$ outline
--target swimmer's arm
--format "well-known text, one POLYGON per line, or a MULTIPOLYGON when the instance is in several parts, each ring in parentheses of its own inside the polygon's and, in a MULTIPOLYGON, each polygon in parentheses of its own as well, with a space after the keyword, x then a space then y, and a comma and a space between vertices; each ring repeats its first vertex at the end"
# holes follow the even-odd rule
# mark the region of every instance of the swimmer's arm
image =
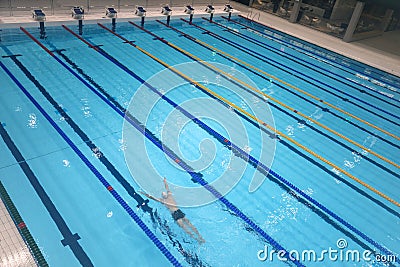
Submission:
POLYGON ((146 193, 142 191, 140 191, 138 192, 153 200, 160 202, 162 202, 162 200, 152 196, 151 195, 146 193))
POLYGON ((163 179, 165 188, 168 192, 170 191, 169 188, 166 178, 164 176, 164 181, 163 179))

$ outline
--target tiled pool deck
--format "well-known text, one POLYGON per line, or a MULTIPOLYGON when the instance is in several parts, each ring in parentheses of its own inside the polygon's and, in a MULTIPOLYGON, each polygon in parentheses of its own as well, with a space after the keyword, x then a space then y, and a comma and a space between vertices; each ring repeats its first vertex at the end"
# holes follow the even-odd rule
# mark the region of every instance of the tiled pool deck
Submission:
POLYGON ((22 238, 5 206, 3 202, 0 197, 0 266, 5 267, 24 267, 37 266, 27 246, 22 238))

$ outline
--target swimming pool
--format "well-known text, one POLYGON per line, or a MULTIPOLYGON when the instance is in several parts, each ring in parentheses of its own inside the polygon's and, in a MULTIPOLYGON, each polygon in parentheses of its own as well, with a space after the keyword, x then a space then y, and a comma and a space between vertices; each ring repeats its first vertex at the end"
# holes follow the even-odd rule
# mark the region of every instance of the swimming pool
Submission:
POLYGON ((181 20, 172 20, 169 26, 157 21, 147 21, 143 30, 137 23, 118 23, 113 31, 111 24, 85 25, 83 35, 79 35, 75 25, 48 27, 42 40, 37 28, 8 29, 3 32, 1 55, 1 114, 2 131, 0 177, 50 266, 169 266, 255 266, 272 265, 383 266, 379 255, 388 256, 393 265, 399 264, 399 207, 398 198, 400 129, 399 110, 400 78, 351 60, 235 15, 232 22, 218 16, 213 23, 199 18, 191 24, 181 20), (142 188, 158 197, 163 189, 162 176, 167 177, 173 192, 187 217, 197 228, 207 242, 200 245, 176 225, 167 209, 155 200, 145 204, 138 193, 142 188), (32 172, 23 169, 18 150, 32 172), (290 259, 276 252, 283 249, 290 253, 290 259))

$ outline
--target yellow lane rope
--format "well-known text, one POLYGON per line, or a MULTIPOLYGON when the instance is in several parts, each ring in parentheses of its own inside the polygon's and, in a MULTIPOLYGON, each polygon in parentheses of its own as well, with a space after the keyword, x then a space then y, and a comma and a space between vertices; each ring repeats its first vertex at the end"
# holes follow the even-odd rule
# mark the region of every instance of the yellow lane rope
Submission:
MULTIPOLYGON (((205 86, 199 83, 183 73, 174 68, 137 45, 131 42, 127 42, 132 46, 151 58, 172 71, 186 80, 212 95, 230 106, 241 113, 247 116, 259 124, 264 126, 271 131, 280 136, 284 138, 290 142, 301 148, 310 154, 322 161, 350 178, 368 189, 378 195, 397 206, 400 207, 400 203, 391 198, 373 187, 338 166, 319 155, 310 149, 271 126, 256 117, 228 100, 219 95, 205 86)), ((104 26, 100 24, 104 29, 110 30, 104 26)), ((140 27, 135 24, 130 22, 137 27, 140 27)), ((167 44, 167 41, 163 40, 163 42, 167 44)))
POLYGON ((230 58, 254 70, 267 76, 305 95, 326 105, 363 123, 377 130, 398 140, 400 140, 400 137, 373 124, 346 111, 336 106, 317 97, 279 78, 260 69, 254 66, 223 51, 202 41, 198 39, 193 37, 194 41, 209 48, 215 52, 221 54, 230 58))

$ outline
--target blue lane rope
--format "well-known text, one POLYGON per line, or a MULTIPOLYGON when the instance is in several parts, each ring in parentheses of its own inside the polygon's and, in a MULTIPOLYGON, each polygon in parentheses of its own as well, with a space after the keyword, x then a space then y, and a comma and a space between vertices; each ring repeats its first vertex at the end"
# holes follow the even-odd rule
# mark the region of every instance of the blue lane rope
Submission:
MULTIPOLYGON (((218 140, 222 143, 232 148, 242 154, 246 158, 248 158, 250 162, 256 166, 261 167, 265 171, 271 173, 273 176, 292 189, 319 208, 324 211, 330 215, 346 227, 351 230, 357 234, 365 240, 379 249, 387 255, 392 255, 392 253, 381 245, 353 226, 321 204, 317 201, 312 198, 278 174, 263 164, 240 148, 234 144, 217 132, 212 129, 207 125, 174 102, 145 81, 119 62, 114 59, 114 62, 112 59, 108 58, 110 60, 115 64, 119 66, 128 73, 146 85, 151 90, 159 95, 165 100, 176 108, 186 116, 205 129, 209 132, 218 140)), ((216 196, 220 196, 220 194, 213 189, 213 188, 209 186, 212 193, 216 196)), ((100 50, 97 51, 103 55, 103 56, 107 57, 108 55, 100 50)), ((201 184, 206 187, 207 183, 201 178, 202 183, 201 184)), ((120 37, 124 40, 129 42, 128 40, 121 36, 120 37)), ((237 211, 244 215, 240 210, 237 211)), ((220 199, 225 205, 225 202, 220 199)), ((118 36, 115 32, 114 35, 118 36)))
MULTIPOLYGON (((323 82, 303 73, 300 73, 296 70, 286 65, 282 65, 282 64, 255 51, 248 48, 242 45, 236 43, 215 33, 205 30, 209 35, 226 43, 228 43, 232 46, 237 48, 237 49, 241 50, 255 58, 259 59, 265 62, 271 61, 281 66, 285 69, 288 69, 312 80, 316 82, 324 85, 329 88, 333 90, 341 93, 351 98, 355 99, 364 104, 379 110, 382 112, 392 116, 396 118, 400 119, 400 117, 392 113, 387 111, 359 98, 347 93, 328 84, 323 82)), ((382 116, 381 117, 393 123, 398 124, 394 122, 382 116)), ((300 78, 304 81, 309 83, 310 82, 302 78, 300 78)), ((192 23, 195 26, 201 28, 201 27, 192 23)), ((378 116, 379 116, 371 111, 370 112, 378 116)), ((183 21, 187 22, 186 20, 182 19, 183 21)), ((292 73, 294 76, 299 77, 297 76, 292 73)))
POLYGON ((53 127, 58 133, 68 144, 72 149, 92 172, 109 192, 110 192, 117 201, 125 210, 130 216, 139 226, 162 253, 173 265, 178 267, 182 266, 177 260, 161 242, 133 210, 112 187, 96 168, 90 162, 73 142, 48 114, 34 98, 18 80, 7 68, 0 60, 0 66, 23 92, 34 105, 53 127))
MULTIPOLYGON (((338 67, 344 71, 348 73, 353 75, 362 72, 362 75, 374 80, 387 84, 394 87, 398 87, 399 86, 387 81, 384 81, 376 77, 371 76, 367 74, 362 71, 358 71, 355 69, 351 67, 344 65, 341 64, 337 62, 333 61, 327 57, 324 56, 313 52, 314 51, 307 50, 299 46, 294 45, 289 42, 284 40, 285 39, 280 39, 272 35, 266 33, 254 28, 250 27, 250 26, 235 20, 228 20, 234 23, 242 26, 250 30, 258 33, 264 36, 266 36, 276 42, 285 44, 287 48, 288 47, 294 49, 299 52, 308 56, 312 56, 316 58, 317 59, 321 58, 328 64, 335 67, 338 67), (346 68, 350 70, 348 70, 344 69, 346 68)), ((229 19, 224 16, 221 17, 227 20, 229 19)), ((400 93, 400 92, 396 91, 391 91, 395 93, 400 93)))

